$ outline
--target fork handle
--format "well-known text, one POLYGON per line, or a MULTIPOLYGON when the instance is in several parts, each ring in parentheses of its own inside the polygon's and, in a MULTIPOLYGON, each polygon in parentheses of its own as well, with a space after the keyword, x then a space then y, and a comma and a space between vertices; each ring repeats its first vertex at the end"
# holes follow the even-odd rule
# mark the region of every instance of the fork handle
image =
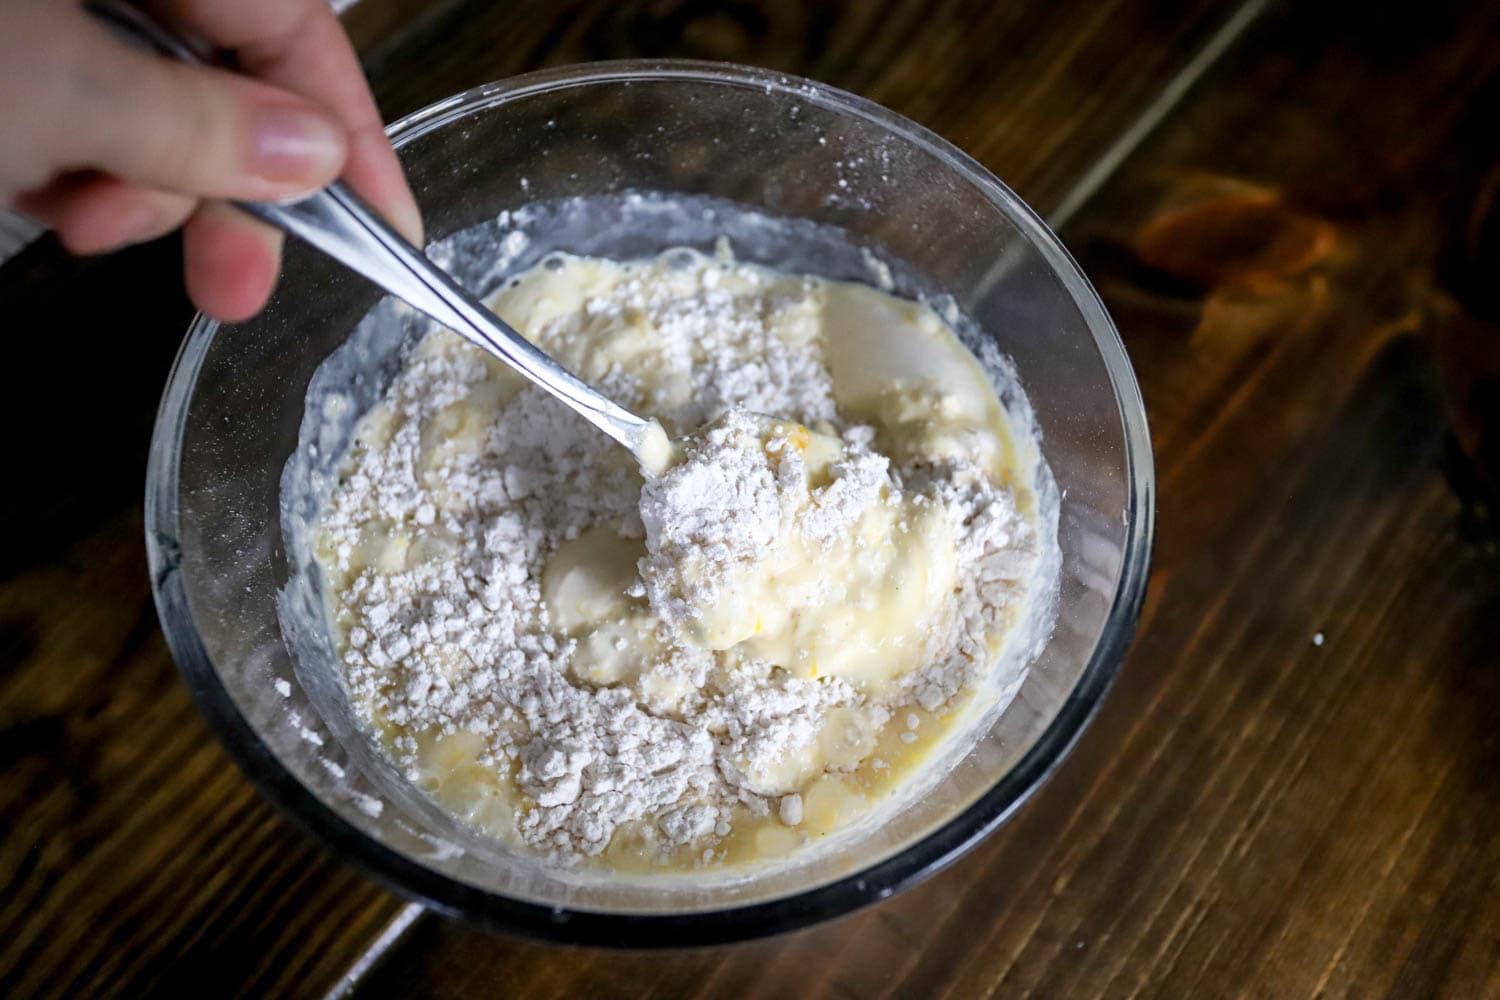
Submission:
MULTIPOLYGON (((336 181, 321 190, 289 203, 232 202, 237 208, 313 246, 481 348, 501 358, 534 384, 550 393, 628 449, 636 453, 655 424, 628 411, 583 382, 481 304, 419 250, 392 229, 365 202, 343 184, 336 181)), ((122 0, 86 0, 84 8, 117 32, 168 57, 196 66, 213 66, 217 63, 197 46, 122 0)))

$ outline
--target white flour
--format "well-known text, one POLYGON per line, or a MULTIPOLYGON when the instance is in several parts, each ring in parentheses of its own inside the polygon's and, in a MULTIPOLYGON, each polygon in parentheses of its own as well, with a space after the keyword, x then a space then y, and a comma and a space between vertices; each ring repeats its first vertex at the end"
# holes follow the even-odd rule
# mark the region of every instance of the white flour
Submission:
POLYGON ((758 561, 781 540, 798 533, 827 544, 851 528, 864 511, 883 500, 882 489, 888 485, 888 459, 868 451, 870 428, 854 427, 847 432, 849 452, 830 470, 831 483, 817 490, 814 504, 802 455, 782 437, 774 436, 762 445, 763 422, 737 408, 713 423, 689 445, 689 453, 675 469, 644 484, 640 506, 649 558, 644 569, 645 589, 653 609, 670 625, 681 626, 694 616, 693 607, 713 600, 716 590, 739 568, 758 561))
MULTIPOLYGON (((500 406, 471 449, 447 448, 448 412, 485 382, 489 370, 478 353, 445 333, 440 348, 419 351, 388 394, 389 436, 371 432, 354 450, 322 521, 324 563, 348 584, 336 599, 335 618, 347 639, 342 652, 350 698, 364 720, 387 735, 398 763, 414 781, 434 780, 433 756, 443 737, 474 741, 473 759, 502 787, 511 776, 520 792, 514 823, 523 841, 559 861, 598 855, 625 824, 645 824, 662 847, 703 846, 705 861, 744 810, 792 825, 803 821, 804 797, 766 777, 789 756, 814 744, 833 708, 858 709, 878 726, 903 704, 937 709, 972 681, 992 655, 986 643, 1008 609, 1024 596, 1019 586, 1034 558, 1028 526, 1006 492, 963 464, 913 462, 898 470, 871 449, 873 431, 840 419, 816 340, 778 335, 768 317, 798 314, 799 295, 747 296, 719 288, 719 267, 708 267, 694 295, 668 294, 647 280, 628 280, 586 304, 584 324, 639 316, 655 333, 654 375, 648 382, 614 365, 593 381, 627 406, 650 412, 677 435, 737 408, 834 428, 848 451, 799 527, 813 538, 833 540, 890 489, 903 490, 941 511, 958 541, 959 585, 940 622, 925 638, 926 666, 902 676, 891 693, 875 699, 838 677, 799 678, 762 660, 719 656, 682 641, 683 583, 671 569, 698 560, 697 587, 713 587, 718 564, 752 559, 785 530, 785 490, 796 487, 794 455, 775 467, 763 457, 715 465, 726 449, 710 447, 642 495, 639 475, 617 445, 552 399, 526 387, 500 406), (628 591, 660 614, 641 641, 653 652, 633 679, 610 685, 587 684, 574 673, 580 645, 556 629, 542 592, 543 571, 557 547, 599 524, 648 545, 647 572, 628 591)), ((539 336, 566 357, 573 329, 562 322, 539 336)), ((726 436, 745 432, 733 415, 720 428, 726 436)))

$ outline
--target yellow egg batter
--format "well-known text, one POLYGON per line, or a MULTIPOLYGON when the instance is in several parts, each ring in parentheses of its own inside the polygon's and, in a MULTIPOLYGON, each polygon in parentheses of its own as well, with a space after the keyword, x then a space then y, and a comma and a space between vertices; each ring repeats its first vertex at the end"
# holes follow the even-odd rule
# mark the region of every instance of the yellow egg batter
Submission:
POLYGON ((623 450, 451 333, 433 332, 418 346, 383 403, 364 417, 323 520, 317 548, 352 703, 401 768, 440 804, 474 828, 559 862, 641 871, 755 864, 787 855, 855 823, 900 789, 962 724, 1015 616, 1032 594, 1034 500, 1018 485, 1006 416, 983 369, 933 310, 865 286, 793 276, 677 250, 634 265, 557 255, 507 284, 490 306, 562 363, 664 428, 644 475, 623 450))

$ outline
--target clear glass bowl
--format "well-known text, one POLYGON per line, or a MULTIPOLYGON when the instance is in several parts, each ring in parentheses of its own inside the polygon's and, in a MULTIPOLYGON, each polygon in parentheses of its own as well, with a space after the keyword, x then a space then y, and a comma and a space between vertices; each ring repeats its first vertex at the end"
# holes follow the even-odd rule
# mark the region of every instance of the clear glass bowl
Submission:
MULTIPOLYGON (((914 123, 857 97, 797 78, 726 65, 684 62, 620 62, 546 71, 479 88, 431 106, 390 128, 435 241, 540 200, 650 192, 714 199, 841 234, 848 252, 794 262, 834 278, 869 278, 867 253, 892 265, 898 291, 943 293, 1013 361, 1043 436, 1043 453, 1060 491, 1061 576, 1056 625, 1016 697, 967 755, 920 798, 870 832, 806 863, 705 887, 686 880, 593 884, 480 845, 388 773, 353 727, 335 679, 294 665, 278 618, 277 595, 290 576, 280 508, 280 478, 298 443, 310 379, 380 298, 371 288, 303 246, 289 246, 281 285, 261 316, 232 328, 200 316, 192 325, 169 379, 152 442, 146 496, 147 538, 158 610, 175 658, 210 723, 263 792, 340 854, 411 898, 486 926, 564 941, 616 945, 683 945, 745 938, 794 928, 887 896, 942 868, 997 827, 1050 774, 1095 711, 1123 656, 1143 598, 1153 522, 1153 470, 1144 411, 1122 343, 1092 288, 1054 235, 1017 197, 968 156, 914 123)), ((606 249, 616 256, 641 256, 684 242, 711 247, 708 233, 617 226, 606 249)), ((770 239, 740 254, 776 267, 800 255, 770 239)))

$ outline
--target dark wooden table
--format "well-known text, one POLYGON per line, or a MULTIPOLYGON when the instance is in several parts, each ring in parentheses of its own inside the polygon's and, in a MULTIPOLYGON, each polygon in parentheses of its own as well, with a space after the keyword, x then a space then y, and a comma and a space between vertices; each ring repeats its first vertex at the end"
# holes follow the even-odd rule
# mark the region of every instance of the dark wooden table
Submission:
POLYGON ((545 64, 639 55, 697 56, 769 65, 852 89, 929 125, 982 160, 1058 227, 1113 310, 1142 382, 1156 449, 1160 504, 1153 582, 1140 634, 1101 714, 1052 781, 982 848, 916 890, 822 927, 749 945, 646 956, 551 947, 489 936, 419 911, 322 851, 257 796, 202 724, 171 664, 150 602, 141 541, 140 479, 155 400, 189 311, 177 285, 178 249, 170 239, 107 259, 71 262, 46 241, 0 269, 0 310, 11 355, 1 395, 12 457, 0 558, 0 995, 680 996, 1500 997, 1500 593, 1493 509, 1500 342, 1500 4, 1155 0, 930 2, 366 0, 346 17, 390 117, 465 87, 545 64))

